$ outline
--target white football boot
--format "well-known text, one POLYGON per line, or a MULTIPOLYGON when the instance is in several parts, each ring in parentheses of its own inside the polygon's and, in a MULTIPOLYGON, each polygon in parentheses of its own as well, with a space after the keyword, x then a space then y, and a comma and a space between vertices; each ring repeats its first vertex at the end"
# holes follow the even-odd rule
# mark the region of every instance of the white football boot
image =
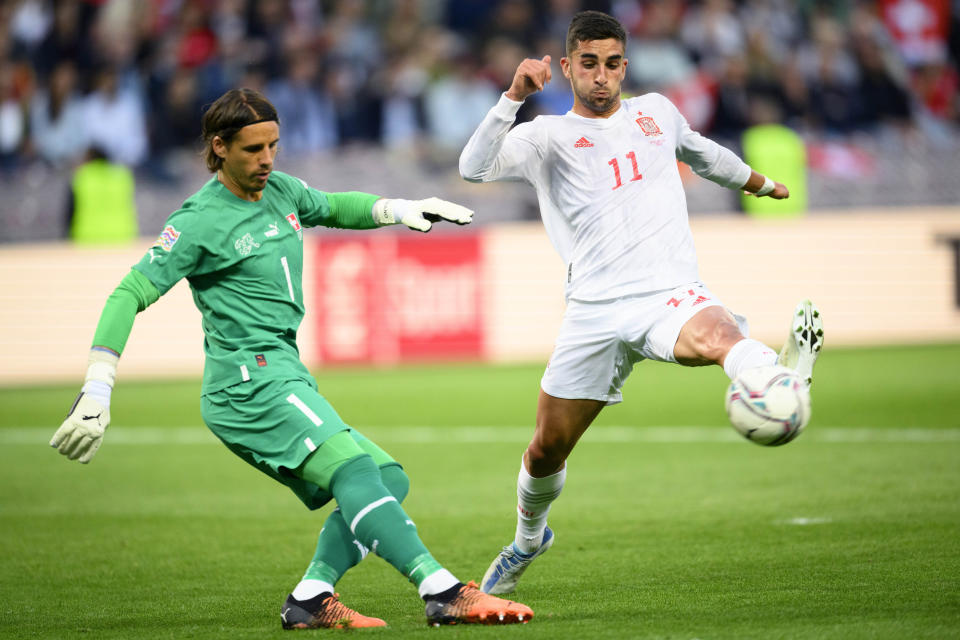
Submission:
POLYGON ((541 543, 538 549, 528 554, 521 552, 514 542, 506 546, 494 560, 483 577, 480 587, 481 591, 488 594, 503 594, 512 592, 521 576, 534 559, 549 549, 554 540, 554 534, 548 525, 545 529, 541 543))
POLYGON ((812 373, 814 365, 821 351, 824 339, 823 325, 819 310, 813 304, 810 300, 804 300, 797 305, 791 322, 790 333, 779 354, 777 364, 796 370, 809 386, 812 381, 812 373))

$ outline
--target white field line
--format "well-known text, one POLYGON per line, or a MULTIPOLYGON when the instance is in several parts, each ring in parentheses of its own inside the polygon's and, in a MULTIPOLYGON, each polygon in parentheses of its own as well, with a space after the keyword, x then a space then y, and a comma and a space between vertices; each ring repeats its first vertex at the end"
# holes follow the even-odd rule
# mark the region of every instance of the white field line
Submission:
MULTIPOLYGON (((456 443, 527 444, 533 432, 532 427, 520 426, 413 426, 364 428, 360 431, 377 442, 388 443, 433 444, 456 443)), ((672 444, 693 443, 739 443, 744 440, 730 428, 687 426, 652 426, 648 427, 603 426, 591 428, 582 439, 582 443, 667 443, 672 444)), ((960 442, 960 428, 927 429, 923 428, 864 428, 814 427, 807 430, 800 441, 832 444, 853 443, 947 443, 960 442)), ((113 426, 108 429, 105 439, 110 445, 191 445, 216 444, 220 441, 202 425, 190 427, 131 427, 113 426)), ((16 427, 0 428, 0 445, 38 445, 48 443, 56 428, 16 427)))

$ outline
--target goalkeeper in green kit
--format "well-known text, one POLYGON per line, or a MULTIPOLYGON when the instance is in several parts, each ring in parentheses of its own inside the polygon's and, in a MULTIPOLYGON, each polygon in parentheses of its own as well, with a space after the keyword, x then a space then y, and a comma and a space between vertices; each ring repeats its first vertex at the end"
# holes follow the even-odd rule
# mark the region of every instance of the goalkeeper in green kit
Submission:
POLYGON ((321 529, 314 559, 280 611, 283 629, 384 626, 386 622, 348 609, 334 593, 334 584, 369 552, 381 556, 417 586, 430 624, 528 622, 534 614, 527 606, 481 593, 473 583, 464 585, 430 555, 401 506, 410 484, 400 465, 383 450, 344 423, 330 404, 319 394, 316 383, 300 360, 295 336, 304 314, 302 286, 303 257, 302 228, 318 225, 362 230, 400 223, 423 233, 439 220, 468 224, 473 211, 436 198, 418 201, 383 198, 359 192, 323 193, 298 179, 272 170, 279 138, 279 118, 273 106, 255 90, 228 90, 204 114, 202 124, 207 166, 216 175, 169 217, 159 238, 108 298, 95 331, 85 385, 50 444, 70 459, 88 463, 98 449, 109 421, 109 405, 117 364, 137 314, 186 277, 202 318, 206 359, 202 387, 202 417, 210 429, 239 457, 289 488, 312 510, 334 499, 337 505, 321 529))

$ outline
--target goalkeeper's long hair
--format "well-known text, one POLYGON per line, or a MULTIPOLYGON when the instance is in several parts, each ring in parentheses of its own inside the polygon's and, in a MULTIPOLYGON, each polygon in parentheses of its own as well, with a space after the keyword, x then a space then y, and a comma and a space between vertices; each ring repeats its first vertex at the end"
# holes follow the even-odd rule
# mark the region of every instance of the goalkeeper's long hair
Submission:
POLYGON ((204 114, 202 120, 202 136, 204 144, 204 155, 206 164, 209 170, 215 173, 221 168, 223 161, 213 150, 212 140, 218 136, 228 145, 243 127, 261 122, 274 121, 279 124, 279 118, 276 109, 265 96, 254 90, 246 88, 240 89, 231 89, 211 104, 204 114))

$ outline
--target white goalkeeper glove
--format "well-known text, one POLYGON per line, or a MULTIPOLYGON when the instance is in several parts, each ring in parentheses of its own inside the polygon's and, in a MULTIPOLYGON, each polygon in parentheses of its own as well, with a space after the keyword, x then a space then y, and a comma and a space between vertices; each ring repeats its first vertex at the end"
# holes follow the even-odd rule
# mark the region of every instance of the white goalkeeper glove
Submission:
POLYGON ((84 464, 89 463, 101 445, 104 432, 110 421, 109 407, 112 388, 114 384, 119 356, 111 351, 95 348, 90 351, 88 368, 84 386, 74 402, 67 417, 50 441, 50 445, 71 460, 77 460, 84 464))
POLYGON ((373 206, 373 217, 379 226, 401 223, 412 229, 423 232, 427 232, 432 228, 432 223, 444 220, 461 225, 470 224, 474 212, 466 207, 434 197, 423 200, 390 199, 382 198, 377 200, 373 206))

